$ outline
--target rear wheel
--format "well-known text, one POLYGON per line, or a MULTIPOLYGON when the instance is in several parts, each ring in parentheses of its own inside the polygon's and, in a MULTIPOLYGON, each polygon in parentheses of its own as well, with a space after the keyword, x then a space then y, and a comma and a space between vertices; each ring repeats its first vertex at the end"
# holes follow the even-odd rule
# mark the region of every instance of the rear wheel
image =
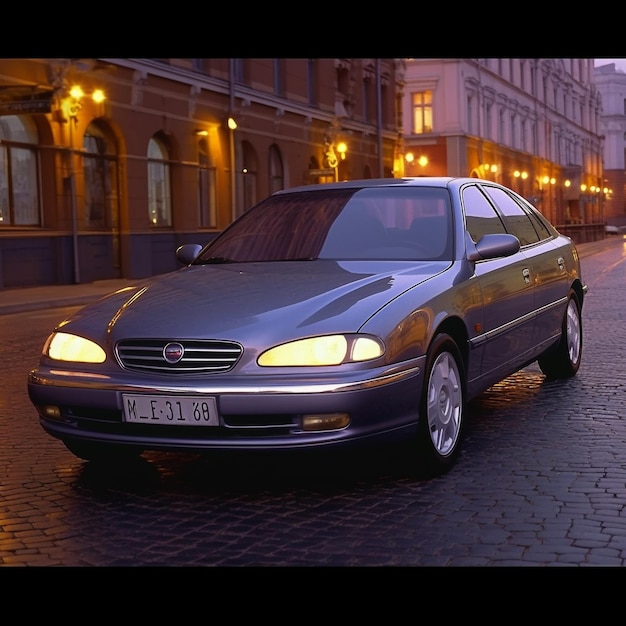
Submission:
POLYGON ((105 462, 125 462, 137 458, 142 452, 142 450, 134 447, 94 442, 89 442, 73 440, 65 440, 63 442, 67 449, 79 458, 90 461, 105 462))
POLYGON ((580 302, 576 293, 571 290, 569 297, 562 325, 562 333, 559 342, 539 357, 538 362, 540 368, 547 378, 554 379, 561 379, 575 376, 580 366, 582 354, 582 323, 580 302))
POLYGON ((463 362, 456 344, 448 334, 441 334, 435 338, 428 352, 426 364, 424 386, 420 403, 420 413, 418 427, 418 462, 420 470, 430 475, 437 475, 448 471, 456 462, 464 429, 465 411, 465 391, 463 362))

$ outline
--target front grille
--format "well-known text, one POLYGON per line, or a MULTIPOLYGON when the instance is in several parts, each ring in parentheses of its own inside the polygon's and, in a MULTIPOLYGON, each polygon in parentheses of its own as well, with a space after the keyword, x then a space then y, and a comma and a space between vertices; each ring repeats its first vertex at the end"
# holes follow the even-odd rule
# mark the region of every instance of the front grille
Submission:
POLYGON ((178 340, 146 339, 144 340, 127 340, 119 342, 116 347, 116 355, 121 365, 126 369, 136 371, 175 374, 191 374, 224 372, 230 370, 242 355, 242 346, 233 342, 209 340, 178 340), (182 345, 183 351, 182 359, 175 363, 168 362, 165 357, 165 347, 173 343, 182 345))

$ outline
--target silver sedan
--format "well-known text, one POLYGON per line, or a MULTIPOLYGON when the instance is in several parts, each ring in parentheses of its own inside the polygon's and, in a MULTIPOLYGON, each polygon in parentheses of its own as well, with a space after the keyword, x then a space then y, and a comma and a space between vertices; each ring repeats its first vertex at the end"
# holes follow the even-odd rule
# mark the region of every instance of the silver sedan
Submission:
POLYGON ((207 245, 186 244, 175 252, 183 267, 108 295, 58 325, 45 343, 39 365, 28 374, 28 392, 44 430, 81 458, 96 461, 121 459, 152 449, 179 451, 302 451, 407 441, 418 467, 432 475, 446 472, 456 461, 463 436, 467 402, 489 387, 536 360, 547 378, 564 378, 576 375, 582 359, 582 311, 585 289, 576 247, 523 198, 497 183, 471 178, 423 178, 365 180, 287 189, 263 199, 207 245))

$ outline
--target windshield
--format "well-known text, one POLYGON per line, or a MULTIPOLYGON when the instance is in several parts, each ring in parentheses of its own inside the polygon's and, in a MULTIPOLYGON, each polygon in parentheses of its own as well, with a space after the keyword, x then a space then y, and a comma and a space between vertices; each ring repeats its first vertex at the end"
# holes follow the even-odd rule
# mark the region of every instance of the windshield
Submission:
POLYGON ((378 187, 361 189, 338 189, 303 191, 270 196, 249 210, 206 247, 195 263, 214 263, 309 260, 318 259, 363 259, 380 260, 403 259, 430 260, 451 258, 452 242, 450 199, 446 189, 422 187, 378 187))

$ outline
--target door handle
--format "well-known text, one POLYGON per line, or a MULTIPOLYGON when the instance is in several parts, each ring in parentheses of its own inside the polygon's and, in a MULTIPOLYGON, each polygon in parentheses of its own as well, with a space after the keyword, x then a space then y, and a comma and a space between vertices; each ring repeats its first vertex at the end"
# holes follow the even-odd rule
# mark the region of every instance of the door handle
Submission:
POLYGON ((530 283, 530 271, 528 268, 524 268, 522 273, 523 275, 524 280, 526 284, 530 283))
POLYGON ((557 263, 561 272, 565 271, 564 270, 564 259, 563 257, 559 257, 557 260, 557 263))

